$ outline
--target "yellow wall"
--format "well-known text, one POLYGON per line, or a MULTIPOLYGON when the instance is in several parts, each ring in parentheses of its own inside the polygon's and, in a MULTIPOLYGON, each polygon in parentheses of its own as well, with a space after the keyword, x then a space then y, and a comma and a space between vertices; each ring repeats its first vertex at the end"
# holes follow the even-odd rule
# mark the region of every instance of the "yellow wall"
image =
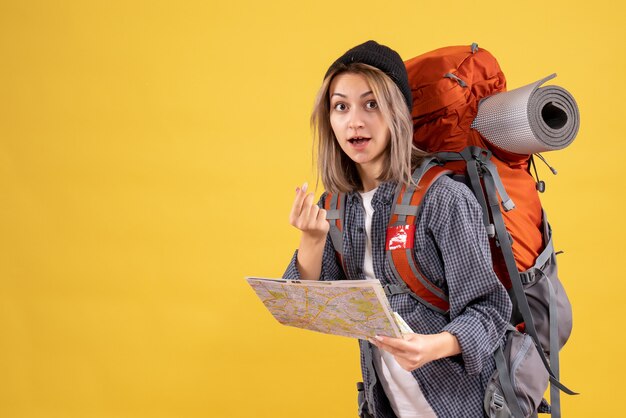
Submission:
POLYGON ((563 381, 584 394, 563 399, 566 417, 616 416, 625 372, 622 323, 626 303, 623 266, 624 206, 624 125, 626 13, 622 2, 603 0, 582 3, 563 0, 514 2, 402 1, 385 6, 379 1, 316 1, 303 4, 291 1, 0 1, 0 417, 344 417, 355 416, 354 384, 359 377, 356 341, 278 326, 244 282, 244 275, 280 276, 299 237, 286 222, 295 186, 314 180, 308 119, 313 96, 329 63, 350 47, 371 38, 396 48, 405 59, 441 46, 477 42, 497 56, 513 89, 556 71, 556 83, 567 88, 578 100, 583 120, 579 136, 571 148, 547 156, 560 173, 556 178, 540 168, 549 185, 543 199, 555 231, 562 277, 575 308, 575 332, 562 354, 563 381))

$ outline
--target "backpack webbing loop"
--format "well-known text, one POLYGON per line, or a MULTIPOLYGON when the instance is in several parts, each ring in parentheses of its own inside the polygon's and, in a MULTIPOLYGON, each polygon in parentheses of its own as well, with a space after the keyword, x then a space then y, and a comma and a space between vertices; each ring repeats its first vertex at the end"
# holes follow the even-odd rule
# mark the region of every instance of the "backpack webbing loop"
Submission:
POLYGON ((467 87, 467 83, 459 77, 457 75, 450 73, 445 73, 443 77, 445 78, 449 78, 457 82, 461 87, 465 88, 467 87))
POLYGON ((485 168, 489 171, 494 182, 497 192, 500 197, 502 206, 507 212, 515 208, 515 204, 511 198, 508 195, 499 175, 498 176, 497 167, 488 159, 484 164, 485 168))

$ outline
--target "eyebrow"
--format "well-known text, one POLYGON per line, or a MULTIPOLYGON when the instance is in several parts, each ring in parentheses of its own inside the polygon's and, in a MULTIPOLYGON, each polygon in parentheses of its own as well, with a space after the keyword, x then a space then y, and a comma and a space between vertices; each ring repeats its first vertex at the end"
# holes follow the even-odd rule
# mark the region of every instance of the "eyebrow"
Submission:
MULTIPOLYGON (((346 97, 348 96, 341 93, 336 92, 332 94, 331 97, 336 95, 344 98, 348 98, 346 97)), ((360 95, 360 98, 362 98, 368 95, 372 94, 374 93, 370 90, 360 95)))

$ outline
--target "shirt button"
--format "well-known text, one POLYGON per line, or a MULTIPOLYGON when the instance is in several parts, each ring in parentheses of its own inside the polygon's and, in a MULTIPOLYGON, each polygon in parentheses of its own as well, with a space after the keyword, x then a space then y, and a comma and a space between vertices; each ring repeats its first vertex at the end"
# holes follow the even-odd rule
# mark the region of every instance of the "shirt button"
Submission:
POLYGON ((363 232, 364 234, 364 229, 363 227, 359 227, 358 230, 358 232, 362 234, 363 232))
POLYGON ((357 274, 361 274, 363 270, 361 269, 363 268, 357 267, 356 270, 357 274))

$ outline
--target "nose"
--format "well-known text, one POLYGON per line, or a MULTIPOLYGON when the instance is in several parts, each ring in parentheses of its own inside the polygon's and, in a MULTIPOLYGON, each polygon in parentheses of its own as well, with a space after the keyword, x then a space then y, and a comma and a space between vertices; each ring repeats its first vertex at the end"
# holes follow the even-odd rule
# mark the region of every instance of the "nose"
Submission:
POLYGON ((350 113, 349 124, 349 128, 356 130, 364 127, 364 121, 362 112, 358 107, 354 107, 350 113))

